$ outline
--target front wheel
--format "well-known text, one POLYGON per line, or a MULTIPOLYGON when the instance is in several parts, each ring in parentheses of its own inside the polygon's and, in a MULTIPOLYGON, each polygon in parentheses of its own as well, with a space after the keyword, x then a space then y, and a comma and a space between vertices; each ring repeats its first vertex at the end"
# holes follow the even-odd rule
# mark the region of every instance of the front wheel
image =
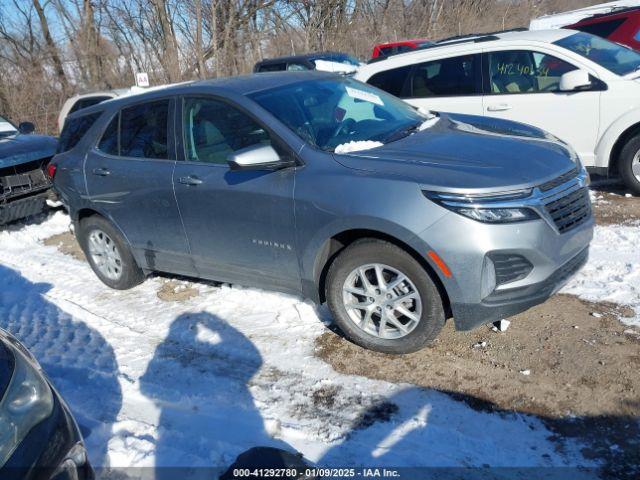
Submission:
POLYGON ((99 216, 92 216, 82 220, 76 232, 77 238, 93 271, 103 283, 112 288, 122 290, 131 288, 141 283, 144 279, 144 274, 135 261, 126 242, 120 233, 105 219, 99 216))
POLYGON ((388 242, 370 239, 357 241, 343 250, 333 262, 328 272, 326 293, 329 307, 338 326, 351 341, 365 348, 381 352, 399 354, 414 352, 422 348, 437 336, 444 324, 445 317, 442 299, 435 284, 423 267, 410 255, 400 248, 388 242))
POLYGON ((629 140, 623 148, 620 155, 620 160, 618 164, 620 175, 625 184, 635 196, 640 196, 640 135, 638 135, 629 140))

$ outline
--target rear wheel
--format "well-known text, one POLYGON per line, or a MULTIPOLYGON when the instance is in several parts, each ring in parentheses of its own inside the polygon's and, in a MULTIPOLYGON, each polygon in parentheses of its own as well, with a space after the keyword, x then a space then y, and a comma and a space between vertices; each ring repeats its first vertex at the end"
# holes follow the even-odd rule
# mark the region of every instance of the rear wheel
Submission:
POLYGON ((122 290, 131 288, 141 283, 144 279, 144 274, 135 261, 126 242, 120 233, 106 220, 99 216, 92 216, 82 220, 76 234, 79 242, 94 272, 104 284, 112 288, 122 290))
POLYGON ((441 297, 435 284, 423 267, 410 255, 400 248, 388 242, 370 239, 355 242, 338 255, 330 267, 327 277, 327 298, 329 307, 338 326, 351 341, 365 348, 387 353, 409 353, 419 350, 436 337, 444 324, 445 316, 441 297))
POLYGON ((620 159, 618 164, 620 175, 625 184, 634 195, 640 196, 640 135, 637 135, 629 140, 623 148, 620 155, 620 159))

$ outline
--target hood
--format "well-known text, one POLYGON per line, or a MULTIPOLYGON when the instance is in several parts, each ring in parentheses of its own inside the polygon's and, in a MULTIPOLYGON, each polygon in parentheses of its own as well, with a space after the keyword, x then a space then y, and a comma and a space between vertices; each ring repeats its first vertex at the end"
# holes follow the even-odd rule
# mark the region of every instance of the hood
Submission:
POLYGON ((55 153, 57 145, 57 141, 54 137, 30 134, 28 135, 16 134, 11 136, 0 137, 0 168, 8 167, 30 162, 30 161, 52 157, 55 153))
POLYGON ((575 167, 577 159, 571 148, 546 132, 524 124, 499 119, 465 115, 441 114, 440 120, 432 127, 376 148, 342 155, 335 155, 335 159, 347 168, 409 178, 428 188, 440 191, 474 191, 483 192, 509 190, 524 188, 547 181, 575 167))

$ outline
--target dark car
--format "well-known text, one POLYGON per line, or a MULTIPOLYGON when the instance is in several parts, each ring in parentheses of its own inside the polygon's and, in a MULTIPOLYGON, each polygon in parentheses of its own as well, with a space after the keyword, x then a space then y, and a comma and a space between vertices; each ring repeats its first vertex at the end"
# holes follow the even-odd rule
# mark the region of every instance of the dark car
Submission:
POLYGON ((612 11, 585 18, 576 23, 563 27, 569 29, 576 30, 592 34, 630 47, 636 50, 640 50, 640 7, 633 7, 631 8, 613 8, 612 11))
POLYGON ((49 381, 36 360, 17 339, 0 328, 0 479, 5 480, 90 480, 94 478, 93 471, 88 461, 80 432, 67 406, 49 381))
POLYGON ((77 237, 95 274, 111 288, 126 289, 141 283, 148 272, 161 271, 289 292, 327 303, 340 329, 355 342, 369 348, 392 353, 415 351, 434 338, 451 315, 458 329, 466 330, 525 310, 551 296, 585 263, 593 229, 586 173, 574 151, 539 129, 504 120, 458 115, 433 115, 418 111, 396 97, 348 77, 317 72, 261 74, 187 84, 107 102, 70 115, 61 139, 61 153, 52 160, 55 170, 54 186, 69 209, 77 237))
POLYGON ((34 128, 33 124, 26 122, 17 127, 0 115, 0 225, 39 213, 44 209, 46 200, 49 196, 51 183, 45 172, 48 163, 55 153, 58 141, 53 137, 33 134, 34 128))
POLYGON ((265 59, 255 64, 253 73, 284 71, 329 70, 337 73, 339 71, 347 73, 353 72, 361 64, 357 59, 344 53, 336 52, 324 52, 320 53, 312 53, 301 55, 281 57, 269 59, 265 59))

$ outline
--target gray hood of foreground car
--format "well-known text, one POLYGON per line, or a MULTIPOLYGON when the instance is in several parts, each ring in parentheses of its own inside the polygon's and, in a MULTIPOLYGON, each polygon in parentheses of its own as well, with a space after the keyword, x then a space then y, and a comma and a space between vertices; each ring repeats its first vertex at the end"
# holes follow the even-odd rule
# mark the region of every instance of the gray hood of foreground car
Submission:
POLYGON ((441 114, 439 120, 432 127, 376 148, 342 155, 335 155, 336 160, 347 168, 409 178, 429 189, 444 191, 494 192, 528 187, 545 182, 575 167, 571 149, 554 137, 539 129, 524 124, 499 119, 465 115, 441 114))
POLYGON ((13 166, 44 158, 52 157, 55 153, 57 145, 57 141, 54 137, 30 134, 26 135, 17 133, 17 134, 6 136, 0 136, 0 168, 13 166))

